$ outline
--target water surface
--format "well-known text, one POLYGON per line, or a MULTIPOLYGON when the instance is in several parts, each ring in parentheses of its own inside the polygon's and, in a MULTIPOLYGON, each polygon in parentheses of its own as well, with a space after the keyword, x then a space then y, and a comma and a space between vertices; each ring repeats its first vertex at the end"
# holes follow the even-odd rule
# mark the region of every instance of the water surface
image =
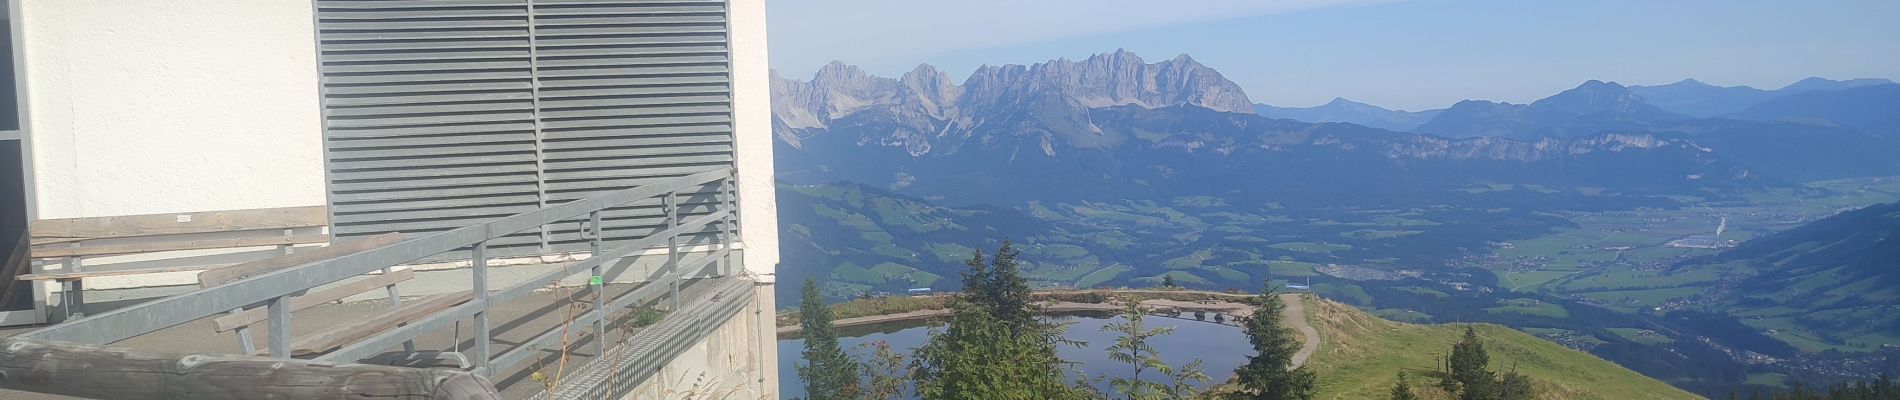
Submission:
MULTIPOLYGON (((1227 324, 1197 321, 1187 314, 1185 320, 1152 316, 1144 320, 1149 327, 1169 326, 1176 328, 1173 334, 1153 339, 1151 344, 1169 365, 1182 366, 1197 358, 1203 360, 1203 367, 1213 380, 1202 387, 1227 379, 1252 351, 1241 328, 1227 324)), ((1069 323, 1066 335, 1068 339, 1086 342, 1085 347, 1064 346, 1058 349, 1059 356, 1092 377, 1100 375, 1125 378, 1133 372, 1127 364, 1111 361, 1105 349, 1114 341, 1117 334, 1100 330, 1108 323, 1125 320, 1121 315, 1111 317, 1075 315, 1048 317, 1056 322, 1069 323)), ((923 344, 933 326, 913 321, 841 329, 841 344, 861 360, 868 359, 871 351, 868 344, 884 340, 896 350, 907 354, 923 344)), ((802 363, 803 339, 780 339, 778 343, 781 398, 803 397, 803 384, 794 367, 802 363)), ((1144 373, 1144 380, 1154 380, 1160 376, 1151 371, 1144 373)))

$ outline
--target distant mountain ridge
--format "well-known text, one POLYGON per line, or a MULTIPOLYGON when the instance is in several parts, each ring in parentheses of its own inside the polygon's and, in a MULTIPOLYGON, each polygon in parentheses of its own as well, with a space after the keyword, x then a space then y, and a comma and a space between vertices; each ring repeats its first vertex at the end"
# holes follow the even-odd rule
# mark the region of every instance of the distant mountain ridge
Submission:
POLYGON ((1439 114, 1443 109, 1416 111, 1393 110, 1342 98, 1335 98, 1327 104, 1311 107, 1280 107, 1264 104, 1254 104, 1254 113, 1271 118, 1290 119, 1305 122, 1331 122, 1352 123, 1377 128, 1398 131, 1410 131, 1439 114))
POLYGON ((1689 116, 1669 112, 1648 103, 1628 88, 1614 82, 1590 80, 1572 89, 1523 105, 1476 100, 1466 100, 1455 104, 1419 127, 1414 131, 1454 137, 1497 136, 1526 138, 1578 136, 1611 131, 1642 131, 1661 123, 1694 119, 1689 116))
POLYGON ((1885 79, 1869 78, 1842 80, 1833 80, 1817 77, 1809 77, 1774 90, 1767 90, 1746 86, 1719 86, 1708 84, 1692 78, 1665 85, 1643 86, 1630 86, 1631 91, 1645 98, 1649 103, 1672 112, 1706 118, 1725 116, 1739 112, 1757 104, 1779 97, 1807 92, 1844 90, 1859 87, 1895 83, 1885 79))
MULTIPOLYGON (((1526 105, 1467 100, 1439 113, 1412 134, 1348 123, 1314 123, 1261 117, 1238 86, 1216 71, 1185 56, 1151 64, 1124 50, 1075 61, 1059 59, 1036 65, 982 66, 960 85, 932 66, 921 66, 899 78, 876 77, 843 63, 828 64, 807 81, 775 78, 773 98, 779 179, 801 184, 852 181, 930 200, 951 199, 960 204, 1069 199, 1128 199, 1192 193, 1321 202, 1375 196, 1423 201, 1419 194, 1484 183, 1517 183, 1620 188, 1626 193, 1667 194, 1703 193, 1709 189, 1791 184, 1797 181, 1900 174, 1900 145, 1847 130, 1806 125, 1696 118, 1663 110, 1621 84, 1594 80, 1526 105)), ((1341 99, 1332 109, 1382 110, 1341 99)))
POLYGON ((1900 141, 1900 84, 1879 84, 1827 91, 1812 91, 1779 97, 1764 101, 1733 114, 1735 118, 1752 120, 1790 122, 1851 128, 1866 134, 1900 141))

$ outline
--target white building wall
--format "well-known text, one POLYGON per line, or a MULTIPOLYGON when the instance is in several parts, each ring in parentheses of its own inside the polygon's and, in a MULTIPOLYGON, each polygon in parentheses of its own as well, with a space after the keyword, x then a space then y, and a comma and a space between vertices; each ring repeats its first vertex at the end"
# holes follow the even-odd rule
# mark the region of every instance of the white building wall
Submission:
POLYGON ((45 219, 323 205, 325 198, 311 5, 308 1, 32 0, 20 2, 21 54, 27 92, 25 119, 31 142, 33 180, 29 189, 36 202, 28 218, 45 219))
MULTIPOLYGON (((321 123, 311 3, 307 0, 227 1, 138 0, 21 0, 21 63, 24 70, 31 171, 29 220, 325 205, 321 123)), ((779 257, 764 0, 731 0, 730 19, 735 118, 741 198, 743 265, 762 284, 760 296, 768 303, 752 316, 762 332, 771 332, 776 316, 770 301, 779 257)), ((94 289, 194 284, 195 273, 173 273, 88 280, 94 289)), ((777 389, 777 357, 769 334, 756 343, 766 389, 777 389)), ((116 264, 116 258, 89 260, 89 265, 116 264)), ((122 256, 123 262, 146 262, 147 256, 122 256)))
POLYGON ((739 181, 743 265, 759 284, 756 288, 757 308, 742 311, 735 319, 752 319, 735 330, 752 329, 749 342, 750 366, 756 374, 747 378, 756 379, 751 398, 775 399, 780 385, 776 339, 775 271, 780 259, 773 149, 773 140, 770 104, 770 68, 768 62, 766 0, 730 0, 728 9, 733 76, 737 166, 739 181))
POLYGON ((742 240, 746 245, 743 265, 763 283, 775 283, 774 271, 779 259, 779 248, 770 103, 770 74, 768 62, 765 0, 730 0, 729 5, 729 25, 731 42, 734 97, 737 167, 739 171, 740 207, 742 222, 742 240))

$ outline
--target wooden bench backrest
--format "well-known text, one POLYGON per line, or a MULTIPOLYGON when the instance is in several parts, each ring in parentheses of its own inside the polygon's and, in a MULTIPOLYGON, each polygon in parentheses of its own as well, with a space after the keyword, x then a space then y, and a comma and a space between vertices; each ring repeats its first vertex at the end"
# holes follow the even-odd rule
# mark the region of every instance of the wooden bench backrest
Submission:
MULTIPOLYGON (((333 259, 397 243, 402 240, 402 233, 389 233, 337 243, 328 246, 302 249, 294 253, 210 270, 198 273, 201 287, 212 287, 275 271, 315 262, 333 259)), ((301 310, 412 279, 414 275, 414 270, 400 269, 328 288, 313 291, 290 299, 291 311, 301 310)), ((267 319, 265 307, 257 307, 214 319, 214 327, 217 332, 225 332, 253 324, 267 319)))
POLYGON ((328 226, 327 208, 322 206, 298 207, 101 217, 35 220, 29 223, 33 258, 49 258, 206 249, 321 243, 328 241, 327 235, 318 234, 284 235, 280 234, 230 239, 193 239, 181 235, 321 227, 328 226), (149 243, 90 245, 86 241, 105 239, 153 237, 149 243), (168 241, 167 236, 181 236, 168 241))

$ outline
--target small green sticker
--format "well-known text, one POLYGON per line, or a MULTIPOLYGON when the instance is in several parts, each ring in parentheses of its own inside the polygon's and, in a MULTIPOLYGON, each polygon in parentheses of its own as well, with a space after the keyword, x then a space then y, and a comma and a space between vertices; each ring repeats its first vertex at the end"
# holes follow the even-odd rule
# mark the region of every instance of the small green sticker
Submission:
POLYGON ((600 286, 604 283, 601 276, 590 276, 590 285, 596 286, 600 286))

